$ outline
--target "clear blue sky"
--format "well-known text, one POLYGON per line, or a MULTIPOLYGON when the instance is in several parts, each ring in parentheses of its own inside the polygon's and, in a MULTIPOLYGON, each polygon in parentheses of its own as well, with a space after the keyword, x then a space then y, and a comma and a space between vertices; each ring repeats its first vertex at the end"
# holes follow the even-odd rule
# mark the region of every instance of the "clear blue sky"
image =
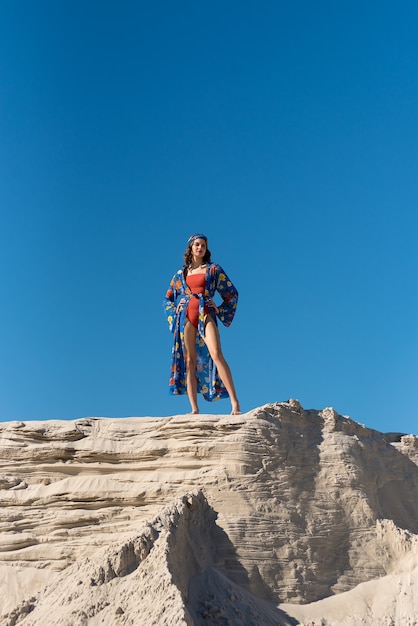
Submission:
MULTIPOLYGON (((208 3, 185 2, 6 0, 0 3, 0 420, 73 419, 84 416, 165 416, 189 411, 188 399, 168 396, 171 341, 161 303, 170 278, 180 265, 188 236, 197 230, 207 233, 213 258, 223 266, 241 293, 234 325, 221 329, 224 352, 230 364, 244 411, 268 403, 297 397, 305 408, 333 408, 375 429, 417 433, 418 377, 417 215, 418 181, 418 5, 414 2, 215 1, 208 3)), ((207 403, 201 400, 201 412, 229 413, 229 402, 207 403)))

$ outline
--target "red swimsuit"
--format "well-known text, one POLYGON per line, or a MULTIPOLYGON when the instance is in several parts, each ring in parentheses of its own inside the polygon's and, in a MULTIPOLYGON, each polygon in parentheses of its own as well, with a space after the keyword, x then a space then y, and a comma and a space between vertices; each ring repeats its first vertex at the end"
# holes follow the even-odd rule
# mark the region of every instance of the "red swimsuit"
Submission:
MULTIPOLYGON (((191 290, 193 294, 204 294, 205 290, 205 285, 206 273, 200 274, 186 275, 186 282, 188 286, 191 290)), ((192 297, 189 302, 186 314, 190 322, 197 328, 198 324, 199 312, 199 303, 200 299, 196 297, 192 297)), ((205 306, 205 314, 209 313, 209 310, 207 306, 205 306)))

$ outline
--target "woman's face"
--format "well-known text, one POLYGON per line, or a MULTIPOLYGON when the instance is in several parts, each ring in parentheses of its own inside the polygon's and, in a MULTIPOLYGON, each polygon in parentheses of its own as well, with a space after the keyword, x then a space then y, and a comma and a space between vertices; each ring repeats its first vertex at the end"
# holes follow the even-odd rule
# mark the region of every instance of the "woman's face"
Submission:
POLYGON ((194 240, 192 244, 192 253, 194 257, 198 259, 202 259, 204 256, 206 252, 207 248, 207 244, 205 240, 201 238, 197 238, 199 239, 194 240))

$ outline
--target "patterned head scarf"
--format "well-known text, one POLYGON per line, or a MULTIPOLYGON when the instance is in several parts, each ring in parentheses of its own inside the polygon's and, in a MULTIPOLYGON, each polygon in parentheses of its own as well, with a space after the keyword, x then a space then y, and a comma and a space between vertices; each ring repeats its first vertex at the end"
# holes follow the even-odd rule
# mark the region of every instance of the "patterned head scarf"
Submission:
POLYGON ((204 234, 198 233, 199 234, 195 234, 189 237, 188 241, 188 245, 192 244, 196 239, 203 239, 207 244, 207 238, 204 234))

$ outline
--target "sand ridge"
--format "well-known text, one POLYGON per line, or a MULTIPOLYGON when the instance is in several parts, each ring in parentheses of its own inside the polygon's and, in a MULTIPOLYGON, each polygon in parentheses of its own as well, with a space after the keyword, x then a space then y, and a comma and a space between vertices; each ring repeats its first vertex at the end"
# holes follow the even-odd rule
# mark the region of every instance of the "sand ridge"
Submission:
POLYGON ((241 416, 211 415, 182 415, 165 418, 86 418, 69 422, 12 422, 0 424, 0 594, 4 600, 0 611, 7 623, 44 624, 45 614, 56 624, 164 624, 163 607, 170 624, 199 624, 221 615, 225 624, 285 624, 374 624, 395 623, 401 614, 403 624, 417 624, 413 590, 417 567, 418 501, 417 437, 378 433, 330 409, 305 411, 296 400, 266 405, 241 416), (143 560, 135 557, 129 566, 109 568, 116 574, 107 580, 109 554, 135 553, 145 531, 153 533, 152 548, 143 560), (89 571, 104 571, 100 584, 91 585, 79 574, 89 571), (63 622, 57 613, 58 600, 69 609, 63 622), (400 592, 387 593, 391 582, 400 592), (141 615, 134 608, 140 597, 141 615), (164 526, 160 519, 176 520, 164 526))

